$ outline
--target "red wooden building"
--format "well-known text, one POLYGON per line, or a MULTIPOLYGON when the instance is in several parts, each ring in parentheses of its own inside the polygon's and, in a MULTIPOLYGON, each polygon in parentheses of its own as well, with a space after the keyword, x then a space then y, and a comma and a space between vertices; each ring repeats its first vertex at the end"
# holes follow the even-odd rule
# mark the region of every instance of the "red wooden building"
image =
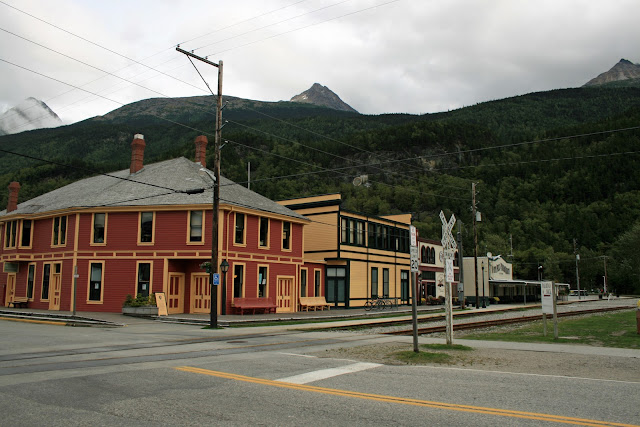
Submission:
MULTIPOLYGON (((211 237, 213 173, 206 169, 205 158, 206 137, 197 137, 196 162, 180 158, 147 165, 143 163, 145 142, 142 135, 136 135, 132 143, 132 160, 130 169, 84 179, 18 204, 19 183, 10 183, 8 208, 0 213, 0 286, 0 304, 5 306, 16 298, 27 298, 29 308, 71 311, 75 305, 77 311, 120 311, 126 295, 165 293, 169 313, 210 313, 209 275, 199 266, 211 258, 211 237)), ((311 294, 307 287, 324 296, 324 265, 304 263, 303 228, 309 221, 303 216, 221 176, 219 223, 219 259, 229 262, 224 301, 222 286, 218 286, 219 313, 231 313, 235 298, 252 297, 268 298, 276 304, 278 311, 298 311, 298 296, 311 294), (308 271, 321 271, 309 277, 308 271)))

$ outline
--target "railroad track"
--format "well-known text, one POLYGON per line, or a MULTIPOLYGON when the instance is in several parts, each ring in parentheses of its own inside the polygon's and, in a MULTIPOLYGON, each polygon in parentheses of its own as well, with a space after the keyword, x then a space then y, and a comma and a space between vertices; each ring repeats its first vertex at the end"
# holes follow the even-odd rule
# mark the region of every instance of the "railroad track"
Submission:
MULTIPOLYGON (((453 323, 454 330, 460 330, 479 329, 488 327, 519 323, 525 323, 543 319, 543 314, 532 315, 519 317, 498 319, 474 321, 475 322, 453 323)), ((631 306, 627 307, 624 306, 620 307, 615 307, 591 309, 563 312, 558 312, 556 317, 565 317, 621 310, 628 310, 634 308, 631 306)), ((435 326, 418 328, 418 334, 423 335, 432 333, 445 332, 447 325, 439 325, 435 326)), ((409 335, 413 334, 413 329, 404 329, 392 331, 380 333, 394 335, 409 335)), ((440 320, 436 316, 432 320, 440 320)))

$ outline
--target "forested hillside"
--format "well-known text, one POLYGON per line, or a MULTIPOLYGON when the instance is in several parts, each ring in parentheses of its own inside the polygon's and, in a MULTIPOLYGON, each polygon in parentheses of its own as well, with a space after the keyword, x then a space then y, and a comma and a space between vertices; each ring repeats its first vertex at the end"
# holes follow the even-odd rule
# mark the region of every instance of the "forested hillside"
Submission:
MULTIPOLYGON (((366 116, 295 103, 269 103, 231 98, 222 113, 227 122, 223 130, 222 174, 246 186, 248 162, 251 166, 251 189, 275 199, 341 191, 346 208, 374 215, 411 212, 422 237, 440 238, 439 210, 454 214, 463 224, 465 255, 472 255, 471 214, 471 182, 477 182, 477 201, 484 220, 479 224, 479 253, 501 254, 514 262, 516 277, 535 279, 540 264, 545 277, 567 283, 575 283, 574 238, 582 260, 580 266, 582 288, 602 287, 605 255, 610 284, 625 292, 640 292, 639 260, 640 248, 640 172, 637 167, 640 150, 640 88, 610 86, 549 91, 484 103, 449 112, 421 116, 399 115, 366 116), (353 186, 352 179, 368 174, 368 185, 353 186)), ((17 179, 22 184, 21 201, 93 173, 128 168, 130 156, 129 146, 135 132, 146 135, 145 163, 178 156, 194 157, 193 139, 206 133, 213 142, 214 116, 212 96, 175 100, 162 99, 137 102, 106 115, 69 126, 0 137, 1 186, 17 179), (11 154, 7 151, 57 162, 53 164, 11 154)), ((6 206, 6 192, 2 194, 0 206, 6 206)))

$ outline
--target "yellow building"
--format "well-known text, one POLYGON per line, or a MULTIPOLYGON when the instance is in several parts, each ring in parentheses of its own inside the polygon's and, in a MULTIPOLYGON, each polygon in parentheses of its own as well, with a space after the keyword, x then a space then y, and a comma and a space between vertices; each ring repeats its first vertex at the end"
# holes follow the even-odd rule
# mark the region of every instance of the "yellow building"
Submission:
POLYGON ((383 298, 395 299, 398 304, 410 304, 409 291, 410 275, 409 230, 412 215, 408 214, 374 217, 341 209, 341 194, 330 194, 326 195, 286 200, 277 202, 301 214, 311 221, 304 229, 304 252, 305 262, 321 262, 326 264, 325 299, 337 307, 361 307, 368 299, 383 298))

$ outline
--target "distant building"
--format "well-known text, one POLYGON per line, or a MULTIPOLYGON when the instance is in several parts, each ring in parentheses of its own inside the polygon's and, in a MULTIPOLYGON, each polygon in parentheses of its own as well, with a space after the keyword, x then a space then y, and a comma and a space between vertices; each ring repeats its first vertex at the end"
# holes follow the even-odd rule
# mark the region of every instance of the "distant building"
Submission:
MULTIPOLYGON (((129 169, 84 179, 18 204, 19 183, 11 183, 8 208, 0 213, 0 286, 0 304, 6 305, 16 297, 27 298, 29 308, 70 311, 74 304, 78 311, 119 312, 127 295, 165 293, 169 313, 209 313, 211 301, 209 275, 199 266, 211 258, 212 197, 213 173, 205 168, 206 137, 197 137, 196 162, 181 158, 144 165, 145 142, 142 135, 136 135, 132 143, 132 161, 129 169)), ((235 298, 252 297, 271 299, 279 312, 296 311, 300 294, 324 295, 324 261, 305 263, 303 249, 303 229, 310 222, 300 214, 221 177, 218 258, 229 263, 225 290, 218 286, 218 312, 231 313, 235 298)))
MULTIPOLYGON (((429 296, 434 298, 445 297, 445 267, 444 250, 441 241, 437 240, 432 240, 418 237, 419 263, 419 267, 420 273, 418 277, 418 294, 420 298, 418 302, 428 299, 429 296)), ((451 285, 452 293, 452 297, 458 297, 459 270, 458 261, 458 252, 455 250, 455 257, 453 261, 454 269, 454 281, 451 285)))
POLYGON ((394 298, 401 304, 410 304, 409 284, 410 280, 409 229, 411 218, 410 214, 384 216, 369 216, 341 208, 341 194, 329 194, 320 196, 302 198, 280 201, 279 203, 311 220, 304 228, 304 251, 305 263, 326 263, 326 288, 325 297, 327 301, 337 307, 361 307, 368 299, 385 298, 394 298))

